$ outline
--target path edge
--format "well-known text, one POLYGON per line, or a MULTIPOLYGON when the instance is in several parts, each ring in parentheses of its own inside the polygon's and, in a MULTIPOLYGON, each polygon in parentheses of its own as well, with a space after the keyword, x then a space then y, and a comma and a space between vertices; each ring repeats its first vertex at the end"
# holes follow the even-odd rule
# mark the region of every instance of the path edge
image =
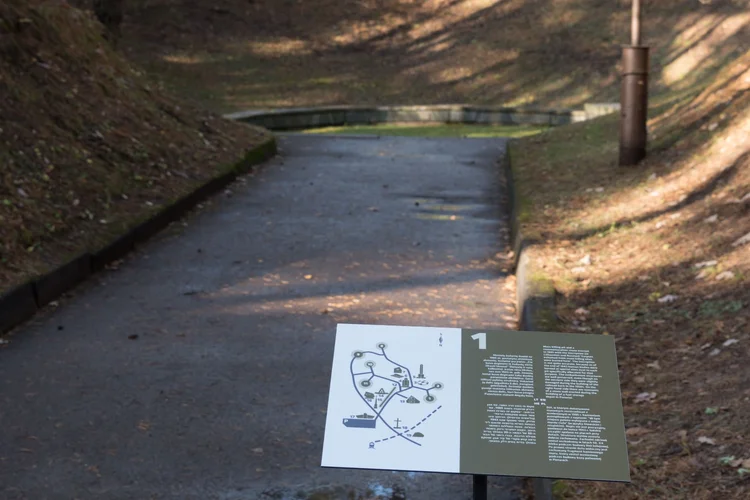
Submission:
POLYGON ((220 191, 240 176, 249 172, 254 167, 272 158, 277 152, 277 142, 275 136, 271 136, 261 144, 246 152, 240 160, 222 169, 220 173, 168 205, 164 206, 102 247, 84 252, 66 263, 8 291, 0 296, 0 336, 33 317, 37 311, 71 290, 92 275, 106 268, 107 265, 122 258, 173 222, 180 219, 198 204, 220 191))
MULTIPOLYGON (((501 161, 508 188, 508 208, 510 216, 510 239, 512 247, 516 280, 516 310, 519 331, 555 332, 558 328, 558 324, 555 305, 555 291, 553 283, 540 268, 531 256, 531 251, 537 240, 523 235, 520 219, 522 201, 515 184, 509 146, 506 150, 501 161)), ((552 480, 544 478, 530 478, 534 500, 553 500, 552 480)))

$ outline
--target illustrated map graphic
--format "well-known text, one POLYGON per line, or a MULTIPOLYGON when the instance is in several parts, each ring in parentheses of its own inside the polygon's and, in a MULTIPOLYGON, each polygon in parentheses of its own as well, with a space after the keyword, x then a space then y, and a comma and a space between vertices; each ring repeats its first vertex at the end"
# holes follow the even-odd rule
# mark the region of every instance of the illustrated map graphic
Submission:
POLYGON ((389 357, 387 344, 379 341, 374 350, 358 350, 352 353, 350 371, 353 389, 368 409, 361 413, 354 413, 342 419, 342 424, 348 428, 361 429, 382 429, 383 433, 378 438, 369 441, 369 448, 374 449, 378 444, 397 439, 402 439, 416 446, 423 446, 420 442, 426 435, 420 427, 442 408, 438 401, 437 393, 444 387, 442 382, 432 382, 423 364, 410 368, 397 362, 389 357))

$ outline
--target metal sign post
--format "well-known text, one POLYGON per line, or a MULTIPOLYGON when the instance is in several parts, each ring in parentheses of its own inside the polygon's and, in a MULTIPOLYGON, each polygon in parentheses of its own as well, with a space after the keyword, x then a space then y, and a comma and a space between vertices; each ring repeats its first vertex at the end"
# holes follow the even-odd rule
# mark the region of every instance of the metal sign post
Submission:
POLYGON ((487 500, 488 496, 488 492, 487 475, 473 475, 473 500, 487 500))

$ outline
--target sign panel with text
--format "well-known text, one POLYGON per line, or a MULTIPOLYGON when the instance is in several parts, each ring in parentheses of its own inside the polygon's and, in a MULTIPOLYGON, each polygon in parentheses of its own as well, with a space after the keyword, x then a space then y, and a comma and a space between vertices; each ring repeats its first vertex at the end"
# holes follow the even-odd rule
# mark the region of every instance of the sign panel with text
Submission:
POLYGON ((340 324, 337 329, 321 466, 332 467, 620 481, 630 481, 614 338, 598 335, 340 324))

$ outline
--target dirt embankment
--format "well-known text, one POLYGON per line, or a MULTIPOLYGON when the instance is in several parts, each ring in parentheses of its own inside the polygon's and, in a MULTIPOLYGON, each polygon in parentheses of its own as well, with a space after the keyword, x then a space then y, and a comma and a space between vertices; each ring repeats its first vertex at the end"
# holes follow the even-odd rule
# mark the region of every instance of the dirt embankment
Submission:
POLYGON ((56 0, 5 0, 0 6, 0 293, 88 249, 96 249, 161 206, 188 192, 241 158, 244 152, 268 138, 266 131, 228 121, 172 97, 108 45, 101 35, 101 25, 89 14, 56 0))

